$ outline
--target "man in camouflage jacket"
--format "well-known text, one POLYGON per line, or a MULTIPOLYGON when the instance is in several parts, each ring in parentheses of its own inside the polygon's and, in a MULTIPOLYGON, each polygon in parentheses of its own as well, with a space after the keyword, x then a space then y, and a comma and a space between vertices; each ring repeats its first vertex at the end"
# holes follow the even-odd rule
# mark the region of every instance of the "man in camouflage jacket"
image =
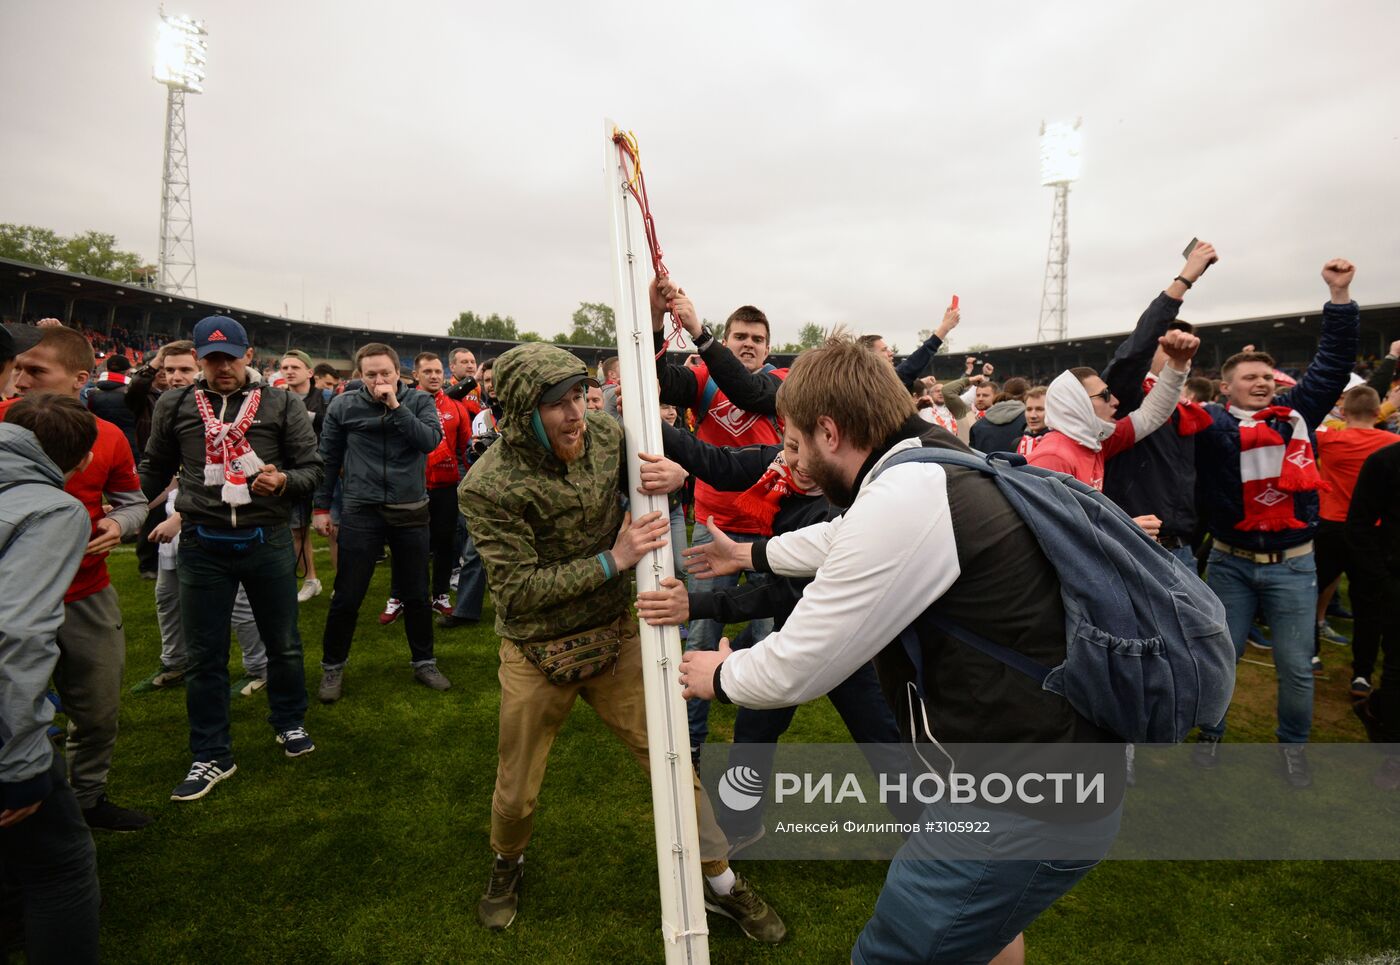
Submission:
MULTIPOLYGON (((669 520, 655 511, 632 523, 623 513, 625 469, 623 431, 613 418, 585 411, 585 387, 595 384, 582 360, 551 344, 530 343, 505 352, 495 363, 495 392, 502 405, 500 440, 484 453, 459 487, 459 502, 486 570, 500 637, 501 699, 497 774, 492 806, 491 844, 496 856, 487 890, 478 907, 479 920, 488 928, 503 929, 514 921, 526 847, 551 744, 577 698, 582 695, 645 769, 649 769, 644 692, 637 622, 630 609, 631 586, 626 574, 647 552, 669 546, 669 520), (614 662, 591 674, 555 684, 525 656, 549 642, 557 648, 578 637, 617 639, 620 645, 614 662)), ((754 890, 727 866, 729 846, 696 779, 706 908, 735 920, 749 937, 771 943, 782 940, 786 927, 754 890)))

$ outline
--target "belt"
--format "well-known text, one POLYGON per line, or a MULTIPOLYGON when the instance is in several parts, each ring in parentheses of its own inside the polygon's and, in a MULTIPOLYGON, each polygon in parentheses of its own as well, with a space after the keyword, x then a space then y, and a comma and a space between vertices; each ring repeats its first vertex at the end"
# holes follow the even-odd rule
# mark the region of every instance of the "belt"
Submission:
POLYGON ((1313 553, 1313 545, 1312 541, 1285 550, 1268 552, 1259 552, 1233 547, 1215 538, 1213 542, 1213 548, 1226 554, 1248 560, 1257 564, 1274 564, 1313 553))
POLYGON ((1180 537, 1168 535, 1158 535, 1157 542, 1164 548, 1170 550, 1181 548, 1189 546, 1187 542, 1180 537))

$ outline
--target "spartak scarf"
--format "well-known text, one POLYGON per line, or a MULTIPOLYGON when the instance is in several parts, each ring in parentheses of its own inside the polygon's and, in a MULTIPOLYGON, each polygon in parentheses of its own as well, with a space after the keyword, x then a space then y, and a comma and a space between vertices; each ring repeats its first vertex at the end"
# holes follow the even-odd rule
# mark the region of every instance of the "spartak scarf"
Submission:
POLYGON ((935 403, 931 408, 933 423, 956 435, 958 431, 958 422, 946 405, 935 403))
POLYGON ((252 500, 246 478, 262 469, 264 464, 246 440, 246 434, 259 408, 262 391, 258 388, 251 388, 232 422, 222 423, 216 415, 205 391, 195 390, 197 408, 204 424, 206 459, 204 470, 204 484, 210 486, 222 484, 221 500, 229 506, 248 505, 252 500))
MULTIPOLYGON (((1208 428, 1212 421, 1210 415, 1201 404, 1194 402, 1177 401, 1176 412, 1178 417, 1176 427, 1178 435, 1184 437, 1192 436, 1208 428)), ((1150 373, 1144 378, 1142 389, 1144 395, 1149 394, 1158 377, 1150 373)))
POLYGON ((1045 436, 1046 432, 1043 430, 1035 434, 1025 433, 1018 442, 1016 452, 1020 455, 1029 459, 1033 452, 1035 447, 1045 436))
POLYGON ((786 464, 783 451, 781 449, 769 467, 755 484, 736 498, 735 507, 761 524, 763 536, 773 536, 772 526, 783 498, 790 495, 805 496, 821 495, 820 488, 801 489, 795 482, 790 469, 786 464))
POLYGON ((1269 532, 1305 528, 1307 524, 1295 518, 1292 494, 1317 490, 1322 485, 1305 422, 1301 414, 1288 406, 1272 406, 1253 412, 1230 406, 1229 413, 1238 419, 1241 445, 1240 466, 1243 491, 1244 518, 1237 526, 1240 530, 1269 532), (1286 443, 1280 433, 1266 419, 1288 420, 1291 426, 1291 437, 1286 443))
POLYGON ((100 383, 112 383, 124 385, 129 384, 129 379, 125 372, 104 371, 99 377, 97 381, 100 383))

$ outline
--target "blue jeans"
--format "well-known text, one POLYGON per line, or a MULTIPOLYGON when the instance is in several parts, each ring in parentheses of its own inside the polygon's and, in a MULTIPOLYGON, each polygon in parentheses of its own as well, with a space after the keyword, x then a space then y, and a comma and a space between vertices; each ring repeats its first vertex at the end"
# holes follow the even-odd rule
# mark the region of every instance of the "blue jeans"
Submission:
POLYGON ((230 687, 227 668, 230 644, 230 625, 239 585, 243 585, 267 653, 268 721, 277 733, 302 725, 307 707, 302 644, 298 628, 296 557, 290 529, 285 525, 263 527, 264 541, 239 554, 202 545, 192 525, 183 529, 178 552, 181 615, 188 656, 186 699, 190 730, 190 748, 194 761, 216 761, 225 766, 233 761, 229 724, 230 687))
POLYGON ((481 619, 486 590, 486 576, 483 563, 464 524, 459 529, 462 536, 457 600, 453 615, 458 618, 476 621, 481 619))
POLYGON ((414 667, 433 663, 433 639, 428 577, 429 529, 426 521, 411 525, 389 525, 377 506, 345 506, 339 531, 339 561, 332 598, 324 628, 322 665, 324 669, 339 669, 347 662, 360 608, 373 576, 377 560, 387 541, 391 556, 391 581, 403 603, 403 618, 414 667))
MULTIPOLYGON (((1310 668, 1314 649, 1315 613, 1318 596, 1315 559, 1312 553, 1272 564, 1259 564, 1213 549, 1209 556, 1206 582, 1225 606, 1229 631, 1238 659, 1244 654, 1248 632, 1257 612, 1263 615, 1271 629, 1273 657, 1278 679, 1277 736, 1281 743, 1305 743, 1309 739, 1313 710, 1314 679, 1310 668)), ((1202 728, 1203 733, 1219 736, 1226 730, 1223 718, 1216 726, 1202 728)))
POLYGON ((99 962, 99 917, 100 895, 93 838, 66 777, 64 759, 56 752, 50 771, 53 787, 36 812, 15 825, 0 830, 0 865, 24 895, 25 955, 31 965, 82 965, 99 962))
MULTIPOLYGON (((716 650, 724 628, 718 621, 703 619, 690 621, 685 650, 716 650)), ((687 703, 691 747, 693 752, 706 742, 708 734, 708 716, 710 701, 692 697, 687 703)), ((738 586, 739 578, 738 574, 705 579, 688 576, 688 590, 692 593, 703 593, 738 586)), ((749 646, 763 639, 772 631, 773 623, 771 619, 752 620, 748 626, 749 646)), ((696 526, 691 546, 697 546, 712 542, 712 537, 706 527, 696 526)), ((754 534, 726 533, 735 542, 752 543, 765 538, 754 534)), ((750 583, 764 578, 752 572, 745 574, 750 583)))
POLYGON ((1188 546, 1179 546, 1168 550, 1169 553, 1184 564, 1194 573, 1197 568, 1197 564, 1193 549, 1188 546))
MULTIPOLYGON (((986 859, 931 860, 918 858, 922 848, 916 837, 905 844, 891 864, 873 914, 852 948, 851 960, 858 965, 881 963, 987 962, 1087 874, 1110 847, 1118 829, 1119 813, 1079 825, 1052 826, 1009 812, 999 812, 992 821, 993 828, 1016 828, 1016 833, 1082 844, 1085 858, 1076 860, 998 860, 992 847, 985 847, 986 859)), ((945 816, 965 820, 970 814, 963 810, 945 816)))

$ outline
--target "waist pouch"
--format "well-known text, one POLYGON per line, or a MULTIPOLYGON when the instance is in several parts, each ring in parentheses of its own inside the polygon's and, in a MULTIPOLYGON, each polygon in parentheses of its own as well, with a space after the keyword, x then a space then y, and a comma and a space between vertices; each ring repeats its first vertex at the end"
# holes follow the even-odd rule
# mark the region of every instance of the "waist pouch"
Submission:
POLYGON ((197 525, 194 530, 196 541, 205 549, 212 553, 228 556, 243 555, 266 541, 262 527, 225 529, 197 525))
POLYGON ((542 673, 551 684, 566 685, 589 679, 603 672, 615 663, 623 640, 623 631, 619 622, 551 640, 516 644, 526 659, 542 673))
POLYGON ((420 505, 386 504, 376 507, 384 522, 388 525, 394 527, 405 527, 428 526, 430 517, 428 504, 426 500, 420 505))

